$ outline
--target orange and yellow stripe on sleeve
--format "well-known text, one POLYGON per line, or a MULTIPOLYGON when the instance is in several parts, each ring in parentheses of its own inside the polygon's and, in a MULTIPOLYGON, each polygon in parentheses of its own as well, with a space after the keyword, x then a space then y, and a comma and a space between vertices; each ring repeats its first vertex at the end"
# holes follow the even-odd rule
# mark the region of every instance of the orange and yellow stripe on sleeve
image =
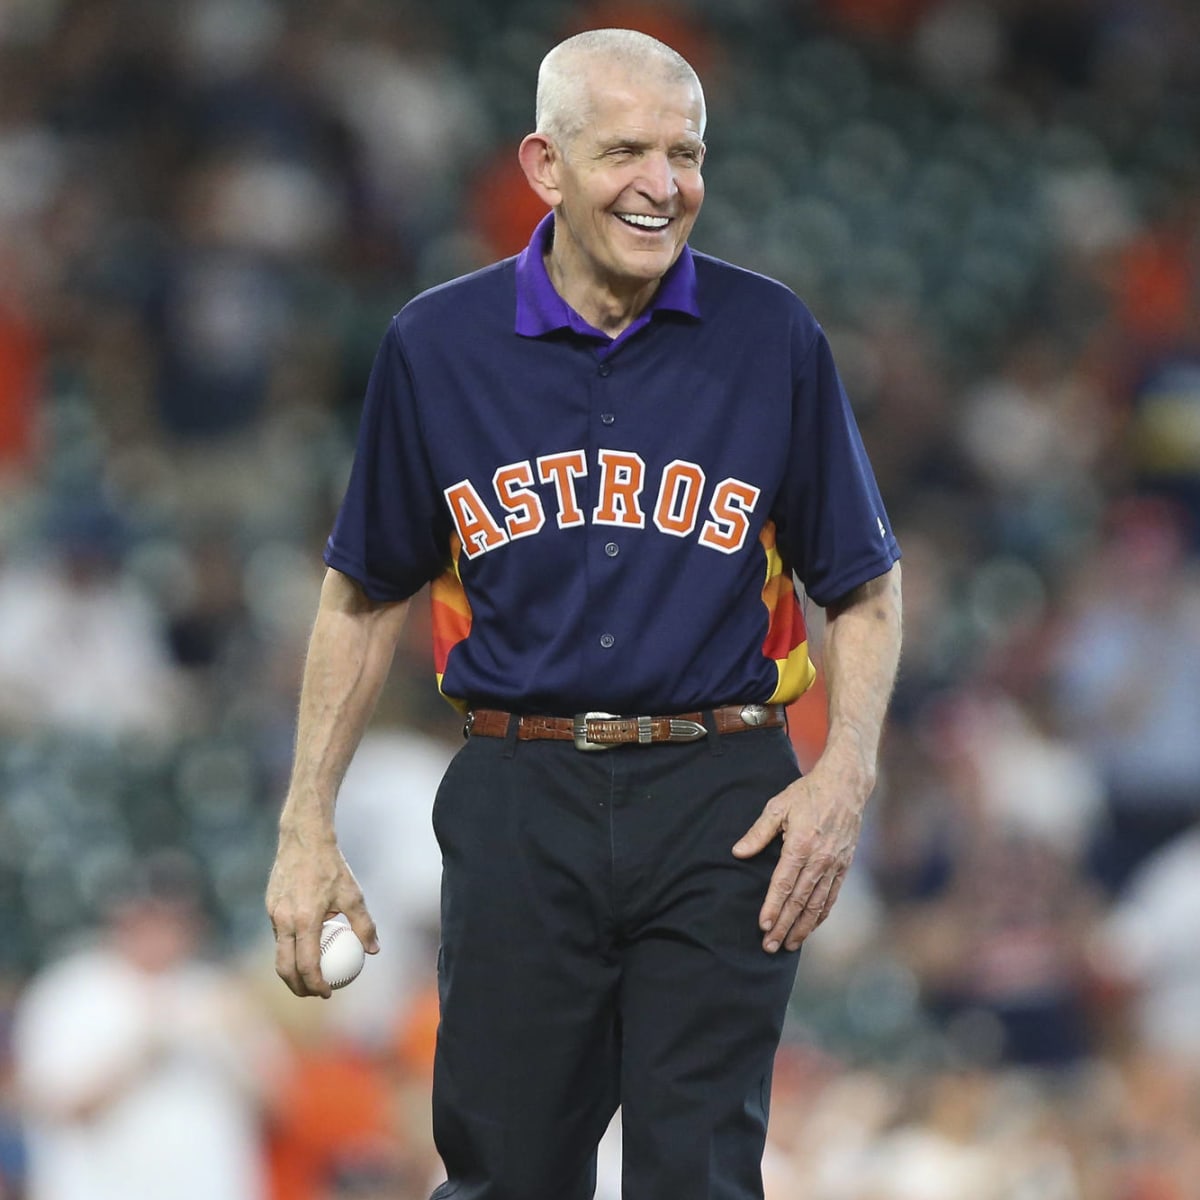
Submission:
POLYGON ((770 703, 790 703, 809 688, 817 675, 808 653, 807 630, 790 569, 781 558, 776 545, 776 530, 773 522, 767 521, 760 536, 766 559, 766 576, 761 596, 768 613, 768 629, 762 648, 764 656, 774 661, 778 672, 777 687, 769 699, 770 703))
MULTIPOLYGON (((430 591, 433 647, 435 668, 438 688, 445 695, 442 686, 450 652, 469 635, 472 623, 472 611, 461 580, 458 566, 462 548, 461 542, 456 533, 451 536, 451 560, 444 572, 432 582, 430 591)), ((452 705, 465 711, 465 703, 453 697, 445 696, 452 705)))

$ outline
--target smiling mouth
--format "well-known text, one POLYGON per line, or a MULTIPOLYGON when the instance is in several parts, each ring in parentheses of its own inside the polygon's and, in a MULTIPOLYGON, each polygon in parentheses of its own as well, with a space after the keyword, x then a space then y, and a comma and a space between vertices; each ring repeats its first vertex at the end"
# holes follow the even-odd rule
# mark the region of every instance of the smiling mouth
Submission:
POLYGON ((671 217, 631 213, 618 213, 615 214, 620 221, 633 228, 650 231, 660 231, 664 229, 670 224, 671 217))

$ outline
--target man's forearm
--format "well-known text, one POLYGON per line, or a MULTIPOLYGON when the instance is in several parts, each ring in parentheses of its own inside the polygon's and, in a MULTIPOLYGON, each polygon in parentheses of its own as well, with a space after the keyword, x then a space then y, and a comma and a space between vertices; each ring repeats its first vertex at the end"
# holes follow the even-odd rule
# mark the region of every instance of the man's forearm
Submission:
POLYGON ((874 786, 882 729, 897 672, 901 645, 901 568, 897 562, 889 572, 863 585, 827 611, 823 656, 829 703, 829 731, 823 758, 861 781, 863 803, 874 786))
POLYGON ((351 579, 331 569, 326 575, 306 660, 299 707, 294 765, 288 794, 281 816, 281 829, 303 826, 313 832, 331 833, 336 793, 373 712, 394 657, 395 649, 408 609, 408 602, 381 604, 369 600, 351 579))

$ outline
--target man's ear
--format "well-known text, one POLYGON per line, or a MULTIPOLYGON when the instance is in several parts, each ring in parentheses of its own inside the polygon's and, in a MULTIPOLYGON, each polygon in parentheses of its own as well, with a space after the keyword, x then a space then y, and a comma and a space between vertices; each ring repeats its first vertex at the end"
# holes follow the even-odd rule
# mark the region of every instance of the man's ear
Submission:
POLYGON ((558 183, 558 168, 560 157, 556 145, 543 133, 535 132, 526 136, 521 143, 518 152, 519 162, 530 186, 541 200, 550 208, 556 208, 562 198, 558 183))

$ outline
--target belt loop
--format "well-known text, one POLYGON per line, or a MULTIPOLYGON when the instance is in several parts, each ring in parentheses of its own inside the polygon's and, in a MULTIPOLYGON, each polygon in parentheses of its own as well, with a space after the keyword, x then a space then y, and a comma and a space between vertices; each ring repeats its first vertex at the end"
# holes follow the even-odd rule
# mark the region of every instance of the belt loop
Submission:
POLYGON ((508 724, 505 736, 502 757, 507 758, 514 758, 517 746, 520 723, 520 717, 515 713, 509 713, 508 724))
POLYGON ((708 733, 706 739, 710 752, 714 756, 720 756, 724 754, 724 748, 722 744, 722 738, 717 727, 716 719, 713 711, 705 709, 701 715, 703 723, 708 733))

